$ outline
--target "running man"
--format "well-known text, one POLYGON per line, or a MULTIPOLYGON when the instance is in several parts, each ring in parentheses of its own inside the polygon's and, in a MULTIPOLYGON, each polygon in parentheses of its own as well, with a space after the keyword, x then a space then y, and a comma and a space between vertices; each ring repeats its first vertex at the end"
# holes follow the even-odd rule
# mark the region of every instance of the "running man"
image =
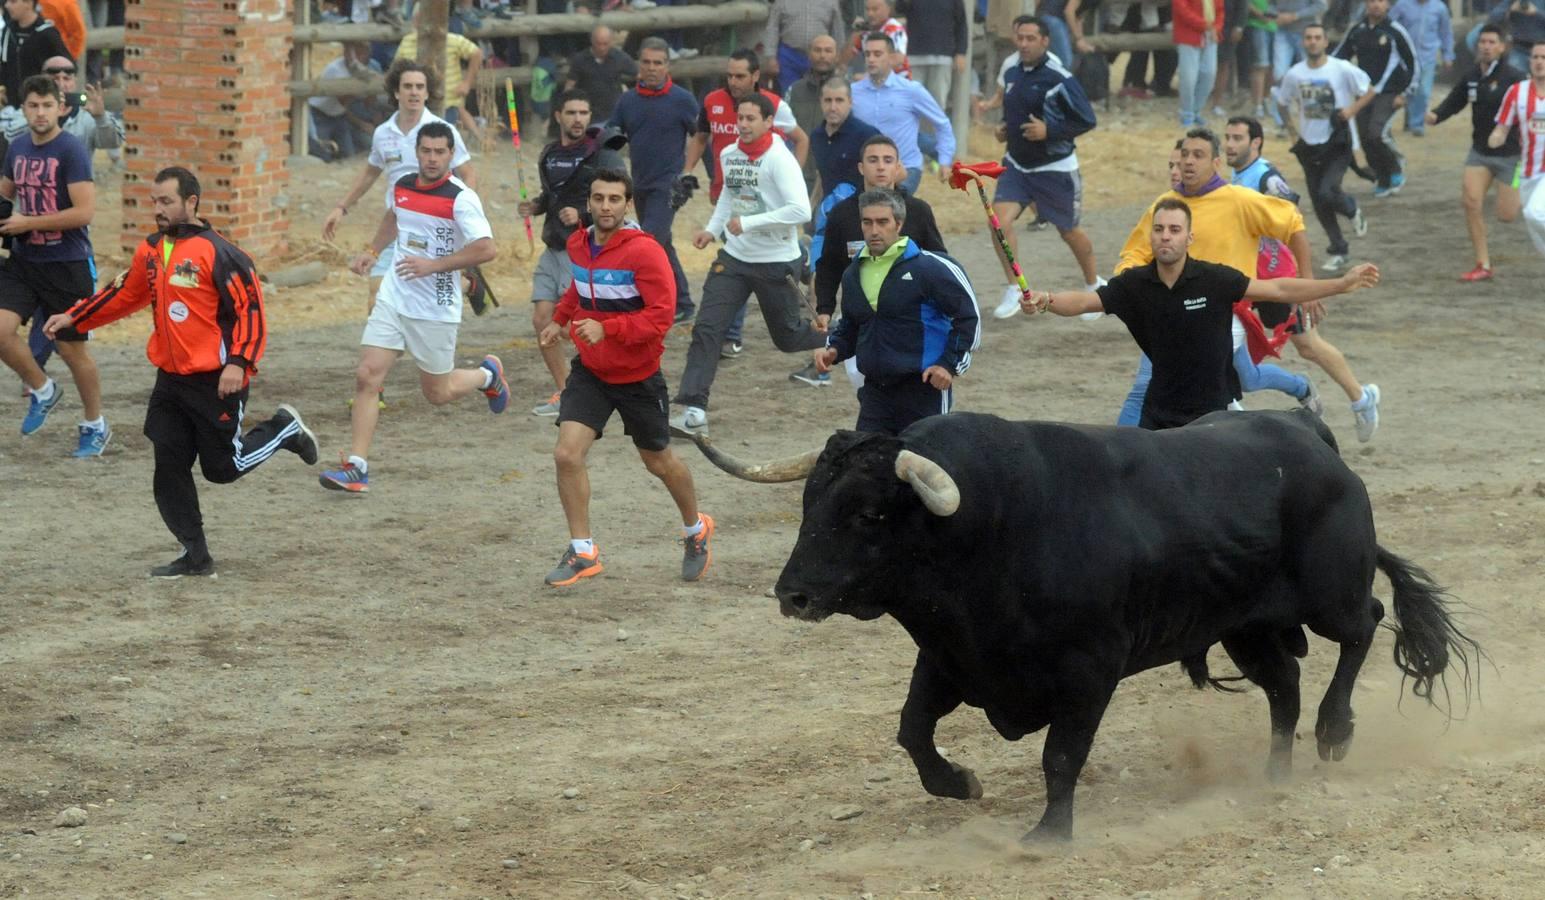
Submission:
POLYGON ((197 216, 202 191, 196 177, 184 167, 167 167, 156 174, 149 192, 158 230, 139 244, 128 268, 107 287, 47 320, 44 332, 52 337, 68 329, 85 334, 151 305, 155 317, 146 352, 158 374, 148 402, 144 433, 154 447, 153 495, 164 523, 184 549, 174 561, 151 569, 151 577, 213 576, 216 567, 208 548, 192 466, 197 459, 206 480, 220 485, 238 480, 283 449, 296 454, 307 465, 317 464, 319 453, 316 438, 293 407, 281 403, 273 416, 242 433, 251 379, 263 355, 268 332, 260 282, 250 257, 197 216))
POLYGON ((823 373, 842 360, 855 357, 864 381, 858 392, 860 407, 856 430, 896 435, 921 418, 951 411, 953 382, 969 368, 972 351, 980 345, 979 309, 969 281, 957 263, 943 254, 922 250, 901 232, 908 209, 904 197, 893 190, 868 190, 857 198, 865 247, 843 276, 843 315, 813 359, 817 370, 823 373))
MULTIPOLYGON (((62 398, 62 390, 39 366, 19 328, 35 314, 51 316, 69 310, 77 301, 94 293, 96 275, 89 233, 96 198, 90 153, 82 142, 59 126, 64 104, 58 86, 47 75, 35 75, 22 82, 22 106, 29 128, 8 146, 0 179, 0 196, 11 211, 0 223, 0 234, 13 238, 10 256, 0 271, 0 359, 18 375, 30 391, 29 405, 21 426, 22 435, 37 433, 62 398)), ((100 375, 82 333, 65 327, 52 336, 60 356, 72 373, 83 408, 74 458, 100 457, 112 436, 101 409, 100 375)))
POLYGON ((588 213, 593 225, 570 235, 567 248, 576 275, 539 339, 544 346, 556 346, 561 336, 571 339, 577 351, 561 400, 555 458, 559 494, 569 528, 570 546, 544 581, 559 588, 603 572, 589 517, 590 485, 585 459, 615 411, 648 470, 666 486, 682 516, 682 580, 697 581, 710 569, 714 519, 699 511, 691 472, 669 446, 668 388, 660 367, 666 333, 671 327, 675 309, 675 278, 664 250, 651 236, 624 218, 633 195, 632 181, 621 168, 598 170, 589 183, 588 213))
MULTIPOLYGON (((1280 105, 1286 108, 1299 136, 1291 151, 1302 164, 1315 215, 1329 238, 1328 255, 1322 270, 1335 273, 1346 265, 1349 248, 1337 216, 1351 219, 1356 236, 1365 236, 1369 224, 1355 200, 1343 191, 1341 184, 1360 140, 1350 125, 1377 94, 1366 72, 1351 63, 1328 55, 1325 27, 1314 23, 1303 30, 1304 60, 1291 66, 1282 78, 1275 94, 1280 105)), ((1309 272, 1303 264, 1299 272, 1309 272)))
POLYGON ((351 416, 351 446, 339 469, 324 471, 318 478, 324 488, 363 495, 369 488, 367 455, 380 412, 373 400, 404 349, 413 356, 419 368, 421 390, 431 404, 443 405, 481 391, 495 414, 504 412, 510 394, 499 357, 487 354, 479 368, 455 369, 454 362, 462 300, 459 271, 494 260, 497 251, 479 197, 450 172, 456 141, 454 130, 445 122, 429 122, 418 129, 416 143, 417 171, 397 181, 375 236, 350 265, 355 274, 365 274, 394 242, 393 261, 364 329, 351 416))
MULTIPOLYGON (((1019 64, 1008 68, 1003 77, 1003 122, 996 135, 1007 143, 1003 170, 995 189, 993 205, 1011 252, 1018 254, 1017 239, 1013 225, 1027 206, 1034 205, 1039 216, 1052 224, 1075 257, 1089 290, 1102 283, 1098 276, 1092 243, 1080 226, 1082 185, 1074 139, 1095 127, 1095 113, 1077 79, 1060 63, 1049 56, 1049 33, 1044 19, 1026 15, 1014 19, 1014 37, 1019 50, 1019 64)), ((1021 292, 1000 246, 994 244, 1007 284, 993 315, 1001 320, 1019 313, 1021 292)))
MULTIPOLYGON (((591 103, 583 91, 571 88, 558 98, 553 115, 559 126, 559 139, 544 147, 537 162, 541 191, 535 199, 519 202, 518 211, 521 215, 544 215, 542 234, 544 249, 537 261, 532 288, 532 323, 535 334, 540 335, 551 321, 556 302, 566 292, 573 277, 565 247, 570 236, 588 225, 585 212, 590 178, 601 168, 618 168, 624 164, 619 149, 628 142, 618 131, 591 125, 591 103)), ((559 347, 540 344, 541 355, 556 388, 549 398, 531 410, 535 416, 555 416, 568 372, 559 347)))
POLYGON ((1528 77, 1506 62, 1506 42, 1499 26, 1487 23, 1480 28, 1475 49, 1475 66, 1456 83, 1442 102, 1425 116, 1426 125, 1435 126, 1460 112, 1468 104, 1471 109, 1471 145, 1465 160, 1462 178, 1462 204, 1476 262, 1473 269, 1460 276, 1460 282, 1471 283, 1491 280, 1493 275, 1484 212, 1485 195, 1494 183, 1497 188, 1496 215, 1504 223, 1516 220, 1522 206, 1515 181, 1521 145, 1511 129, 1502 145, 1493 149, 1486 141, 1496 122, 1504 98, 1512 86, 1528 77))
MULTIPOLYGON (((1512 127, 1517 126, 1521 148, 1520 179, 1519 186, 1522 203, 1522 214, 1530 236, 1539 252, 1545 255, 1545 191, 1538 190, 1545 177, 1545 41, 1531 47, 1529 59, 1530 79, 1516 83, 1507 91, 1497 115, 1496 124, 1487 139, 1488 146, 1493 149, 1505 148, 1512 127)), ((4 183, 0 181, 0 192, 4 183)))
POLYGON ((1372 83, 1374 97, 1358 111, 1355 120, 1362 149, 1376 179, 1374 198, 1384 198, 1398 193, 1405 181, 1400 155, 1395 150, 1389 127, 1395 111, 1405 103, 1418 74, 1416 54, 1409 34, 1404 27, 1389 18, 1390 0, 1365 0, 1365 17, 1350 28, 1332 55, 1345 60, 1355 61, 1372 83))
POLYGON ((1258 302, 1302 304, 1376 285, 1380 274, 1372 264, 1357 265, 1340 278, 1321 280, 1290 278, 1253 280, 1233 266, 1205 262, 1188 256, 1192 235, 1190 207, 1179 197, 1164 197, 1156 203, 1151 218, 1149 263, 1125 270, 1095 292, 1034 292, 1024 301, 1027 310, 1049 310, 1065 317, 1101 311, 1119 317, 1153 364, 1153 377, 1142 408, 1140 427, 1152 430, 1180 427, 1208 413, 1227 409, 1234 396, 1229 379, 1233 305, 1247 296, 1258 302))

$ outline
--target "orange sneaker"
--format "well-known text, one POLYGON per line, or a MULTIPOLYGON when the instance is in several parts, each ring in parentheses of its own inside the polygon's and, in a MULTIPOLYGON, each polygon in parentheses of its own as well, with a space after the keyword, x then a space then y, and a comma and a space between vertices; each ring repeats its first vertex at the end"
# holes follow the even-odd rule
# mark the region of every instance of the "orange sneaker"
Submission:
POLYGON ((593 549, 587 554, 579 553, 571 547, 565 551, 558 564, 545 578, 546 584, 556 587, 571 585, 585 578, 600 574, 604 570, 598 558, 598 549, 593 549))
POLYGON ((1492 279, 1493 273, 1491 268, 1477 264, 1475 268, 1461 276, 1459 280, 1465 283, 1473 283, 1477 282, 1488 281, 1492 279))
POLYGON ((712 563, 711 539, 716 527, 713 518, 707 514, 700 512, 699 517, 703 528, 697 535, 683 536, 684 553, 682 565, 682 580, 690 582, 698 580, 707 573, 712 563))

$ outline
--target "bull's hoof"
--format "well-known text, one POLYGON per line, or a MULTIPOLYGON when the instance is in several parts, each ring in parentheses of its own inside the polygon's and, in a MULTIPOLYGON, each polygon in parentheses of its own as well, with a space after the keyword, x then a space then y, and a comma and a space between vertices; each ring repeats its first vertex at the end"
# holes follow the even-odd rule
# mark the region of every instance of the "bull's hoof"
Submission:
POLYGON ((1344 760, 1350 748, 1351 741, 1349 737, 1347 740, 1337 743, 1321 741, 1317 744, 1319 758, 1323 761, 1334 761, 1339 762, 1344 760))
POLYGON ((1070 842, 1072 838, 1071 826, 1055 826, 1042 822, 1021 837, 1021 843, 1028 844, 1057 844, 1070 842))
POLYGON ((1293 774, 1291 757, 1273 756, 1269 758, 1266 773, 1268 780, 1274 784, 1283 784, 1291 780, 1293 774))
POLYGON ((1348 753, 1352 741, 1354 726, 1350 720, 1341 722, 1319 723, 1316 728, 1317 746, 1318 757, 1323 761, 1343 761, 1348 753))
POLYGON ((971 770, 953 763, 949 763, 950 771, 935 778, 923 778, 923 785, 929 794, 941 797, 964 800, 980 799, 983 793, 982 785, 971 770))

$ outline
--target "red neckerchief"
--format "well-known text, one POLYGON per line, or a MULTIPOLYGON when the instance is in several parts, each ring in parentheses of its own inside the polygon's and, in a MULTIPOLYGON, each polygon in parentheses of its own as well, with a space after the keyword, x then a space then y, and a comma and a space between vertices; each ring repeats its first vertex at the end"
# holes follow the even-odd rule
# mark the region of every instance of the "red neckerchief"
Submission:
POLYGON ((646 86, 640 81, 637 85, 637 90, 640 95, 648 97, 657 96, 662 96, 669 93, 674 83, 668 75, 667 78, 659 89, 651 89, 646 86))
POLYGON ((738 141, 737 145, 747 156, 750 160, 754 161, 769 150, 775 137, 773 131, 769 130, 760 138, 749 144, 742 140, 738 141))

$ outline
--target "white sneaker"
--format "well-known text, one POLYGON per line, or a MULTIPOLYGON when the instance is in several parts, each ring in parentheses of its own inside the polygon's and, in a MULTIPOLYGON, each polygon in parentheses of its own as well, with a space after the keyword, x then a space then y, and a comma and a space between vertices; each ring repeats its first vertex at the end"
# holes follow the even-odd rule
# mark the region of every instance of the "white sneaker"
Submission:
POLYGON ((1344 255, 1330 255, 1322 265, 1322 271, 1332 273, 1339 272, 1344 269, 1348 261, 1348 257, 1344 255))
MULTIPOLYGON (((1103 317, 1107 314, 1103 312, 1091 312, 1080 314, 1079 318, 1083 321, 1096 321, 1103 317)), ((1108 283, 1106 279, 1097 276, 1094 288, 1095 289, 1108 283)))
POLYGON ((1362 399, 1352 405, 1357 435, 1359 442, 1366 443, 1371 440, 1378 428, 1379 418, 1380 388, 1375 384, 1369 384, 1364 387, 1362 399))
POLYGON ((1020 301, 1022 294, 1017 285, 1009 285, 1004 290, 1002 300, 993 311, 994 317, 998 319, 1008 319, 1021 312, 1020 301))
POLYGON ((703 408, 687 406, 679 417, 673 417, 670 422, 671 430, 685 434, 695 434, 706 433, 707 423, 706 412, 703 408))

